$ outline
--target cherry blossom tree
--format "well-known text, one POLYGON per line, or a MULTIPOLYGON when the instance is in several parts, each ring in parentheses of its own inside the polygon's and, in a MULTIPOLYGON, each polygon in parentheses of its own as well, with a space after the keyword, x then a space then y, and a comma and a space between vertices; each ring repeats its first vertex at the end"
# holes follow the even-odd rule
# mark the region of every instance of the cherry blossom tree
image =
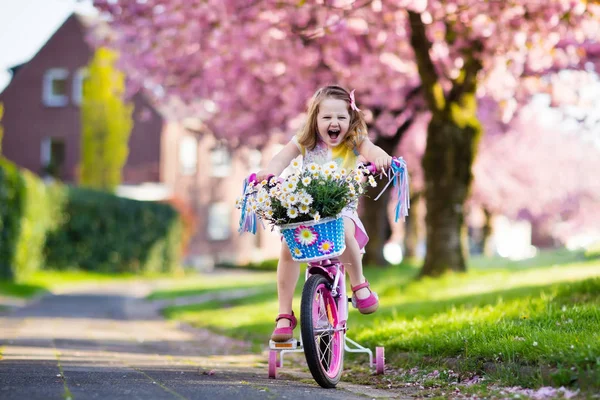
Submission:
POLYGON ((337 82, 356 89, 362 107, 371 111, 372 125, 378 137, 398 138, 405 132, 406 122, 415 117, 416 97, 431 115, 423 160, 426 204, 427 252, 422 274, 436 276, 447 270, 465 270, 464 248, 461 233, 464 228, 464 207, 472 181, 472 167, 482 130, 477 116, 478 98, 489 95, 502 106, 503 120, 508 121, 521 102, 545 85, 537 77, 549 72, 569 68, 582 68, 598 48, 600 5, 582 0, 515 1, 435 0, 316 0, 312 1, 272 0, 200 0, 139 1, 95 0, 95 5, 108 16, 116 34, 110 43, 121 50, 123 66, 134 82, 183 99, 221 137, 250 144, 276 129, 286 131, 298 121, 308 98, 319 84, 337 82))

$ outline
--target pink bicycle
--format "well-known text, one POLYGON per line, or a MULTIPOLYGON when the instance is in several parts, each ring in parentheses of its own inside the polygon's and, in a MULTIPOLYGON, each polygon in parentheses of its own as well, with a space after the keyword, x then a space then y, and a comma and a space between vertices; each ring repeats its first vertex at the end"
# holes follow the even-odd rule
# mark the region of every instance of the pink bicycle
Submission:
MULTIPOLYGON (((345 352, 368 354, 370 367, 378 374, 385 373, 385 356, 384 347, 375 347, 375 356, 369 348, 364 347, 346 336, 348 328, 348 303, 352 301, 346 294, 346 272, 344 266, 337 257, 340 253, 329 258, 308 262, 301 299, 300 315, 301 335, 299 340, 295 338, 285 342, 269 341, 268 377, 277 378, 277 369, 282 367, 285 353, 303 352, 312 376, 319 385, 325 388, 334 388, 341 378, 345 352)), ((405 161, 401 158, 395 158, 388 174, 389 181, 382 192, 392 183, 398 188, 398 201, 396 212, 396 222, 401 215, 405 216, 409 207, 408 198, 408 182, 405 161)), ((243 214, 240 223, 240 231, 256 231, 256 219, 243 214)), ((330 228, 323 232, 337 237, 331 240, 344 240, 342 224, 341 234, 332 232, 330 228)), ((366 167, 369 173, 375 174, 375 167, 371 165, 366 167)), ((250 176, 248 182, 253 183, 256 177, 250 176)))
POLYGON ((269 342, 268 376, 275 379, 277 375, 277 368, 283 366, 284 354, 294 352, 304 352, 308 366, 313 377, 318 384, 325 388, 334 388, 340 380, 343 370, 344 352, 367 353, 369 357, 369 365, 375 368, 377 374, 383 374, 385 369, 384 347, 376 347, 374 362, 372 351, 360 345, 346 336, 348 316, 348 302, 352 300, 346 295, 346 282, 344 265, 336 258, 319 262, 309 263, 306 270, 306 280, 302 291, 300 312, 301 340, 293 339, 287 342, 269 342))

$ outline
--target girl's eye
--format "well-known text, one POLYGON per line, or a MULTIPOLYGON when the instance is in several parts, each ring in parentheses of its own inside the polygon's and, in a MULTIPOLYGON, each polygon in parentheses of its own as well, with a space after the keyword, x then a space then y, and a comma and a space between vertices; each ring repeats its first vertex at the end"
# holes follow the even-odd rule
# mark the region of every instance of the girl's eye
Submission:
POLYGON ((339 119, 344 120, 347 118, 345 117, 339 117, 339 119))

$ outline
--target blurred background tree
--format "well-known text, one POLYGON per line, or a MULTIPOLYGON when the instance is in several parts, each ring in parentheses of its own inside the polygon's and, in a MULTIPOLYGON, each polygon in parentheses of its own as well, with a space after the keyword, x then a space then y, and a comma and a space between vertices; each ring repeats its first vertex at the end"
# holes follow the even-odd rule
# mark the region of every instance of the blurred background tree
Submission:
POLYGON ((108 48, 100 47, 96 51, 87 69, 87 75, 83 83, 83 92, 81 108, 81 123, 82 129, 80 182, 83 186, 112 192, 121 182, 122 169, 127 159, 129 138, 133 124, 133 104, 124 101, 125 85, 125 75, 116 68, 117 54, 108 48))
MULTIPOLYGON (((126 71, 136 71, 131 90, 147 87, 164 100, 174 96, 185 101, 196 116, 200 116, 216 135, 232 144, 259 145, 266 135, 295 131, 301 123, 307 100, 319 85, 335 82, 357 90, 358 105, 366 111, 374 142, 395 155, 398 144, 423 113, 427 115, 425 147, 422 154, 423 170, 420 194, 425 200, 426 254, 421 275, 437 276, 449 270, 466 270, 466 204, 472 190, 474 164, 485 125, 479 118, 484 96, 493 99, 494 119, 508 125, 518 109, 529 102, 533 94, 552 92, 552 81, 546 78, 565 69, 598 69, 600 57, 599 6, 583 0, 570 0, 498 2, 421 0, 302 2, 283 3, 273 0, 241 5, 236 1, 138 2, 127 7, 108 0, 94 0, 97 7, 110 16, 109 24, 121 34, 109 44, 121 50, 126 71)), ((371 237, 364 262, 382 263, 382 248, 388 236, 385 200, 376 206, 366 202, 365 223, 371 237)))
POLYGON ((4 111, 4 107, 2 103, 0 103, 0 156, 2 153, 2 140, 4 131, 3 127, 1 123, 4 111))

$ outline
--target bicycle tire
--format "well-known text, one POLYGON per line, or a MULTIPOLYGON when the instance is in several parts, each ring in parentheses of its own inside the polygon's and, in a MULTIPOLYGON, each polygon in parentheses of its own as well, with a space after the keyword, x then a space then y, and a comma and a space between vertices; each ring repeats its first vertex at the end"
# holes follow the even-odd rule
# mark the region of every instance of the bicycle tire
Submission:
POLYGON ((306 281, 303 289, 301 303, 301 332, 305 356, 310 372, 317 383, 324 388, 334 388, 340 380, 343 368, 344 348, 344 331, 340 329, 336 301, 331 294, 330 285, 328 279, 321 275, 312 275, 306 281), (326 312, 329 305, 329 313, 326 312))

